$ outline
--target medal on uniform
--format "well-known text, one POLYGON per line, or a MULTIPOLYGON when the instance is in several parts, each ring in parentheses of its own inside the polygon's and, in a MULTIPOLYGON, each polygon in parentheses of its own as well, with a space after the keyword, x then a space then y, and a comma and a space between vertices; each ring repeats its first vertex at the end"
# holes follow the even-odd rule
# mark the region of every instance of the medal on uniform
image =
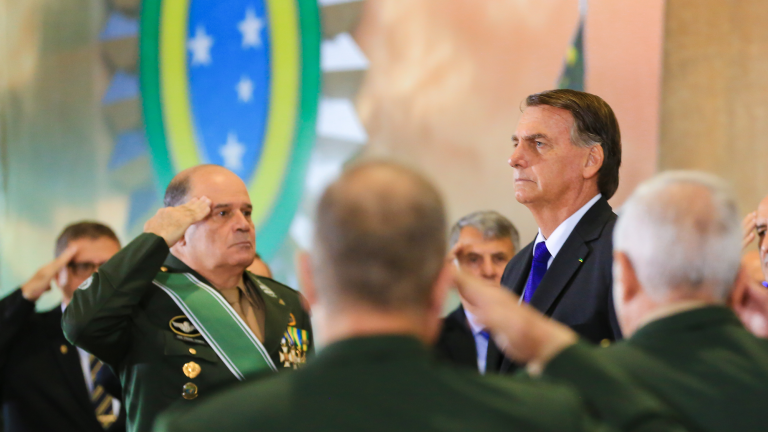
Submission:
POLYGON ((183 365, 183 373, 188 377, 192 379, 193 379, 199 375, 201 371, 201 367, 196 363, 194 362, 190 362, 183 365))

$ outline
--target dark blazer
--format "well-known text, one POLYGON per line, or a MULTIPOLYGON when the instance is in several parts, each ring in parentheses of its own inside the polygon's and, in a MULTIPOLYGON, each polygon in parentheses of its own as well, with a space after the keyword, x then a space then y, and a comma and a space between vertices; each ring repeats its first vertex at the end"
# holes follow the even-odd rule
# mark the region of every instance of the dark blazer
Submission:
MULTIPOLYGON (((0 396, 2 400, 5 432, 27 431, 34 432, 46 431, 101 432, 105 431, 96 418, 84 378, 77 349, 64 338, 61 327, 62 310, 58 305, 49 312, 35 313, 35 303, 25 300, 19 288, 0 302, 0 396)), ((121 417, 109 430, 114 431, 124 428, 125 418, 121 417)))
MULTIPOLYGON (((327 346, 304 368, 292 374, 279 374, 241 385, 201 402, 193 407, 177 407, 160 417, 154 430, 162 432, 200 432, 205 431, 250 432, 291 430, 321 432, 356 431, 439 432, 456 431, 512 432, 519 431, 559 432, 605 430, 597 425, 577 393, 569 387, 542 381, 521 380, 514 377, 482 376, 467 370, 433 364, 427 348, 414 338, 406 336, 384 335, 343 340, 327 346)), ((668 421, 661 405, 646 398, 626 382, 617 380, 614 385, 603 385, 602 390, 622 397, 623 405, 610 407, 614 424, 624 426, 625 431, 652 431, 679 430, 668 421)), ((603 407, 595 406, 595 411, 603 414, 603 407)))
MULTIPOLYGON (((205 279, 171 254, 165 240, 153 234, 141 234, 100 268, 87 283, 87 289, 78 289, 64 314, 62 325, 66 339, 87 350, 112 367, 118 374, 122 384, 127 415, 128 431, 150 431, 156 416, 174 402, 194 404, 207 397, 218 387, 239 382, 234 375, 199 333, 183 335, 173 329, 170 321, 186 317, 174 300, 151 282, 160 271, 190 273, 206 283, 205 279), (202 368, 199 374, 192 378, 187 376, 183 367, 192 361, 202 368), (196 386, 197 394, 193 400, 183 399, 183 390, 187 384, 196 386)), ((309 338, 308 351, 312 350, 312 331, 309 316, 302 306, 299 293, 271 279, 248 274, 254 281, 258 280, 268 288, 270 294, 261 294, 265 307, 265 340, 263 344, 278 370, 285 371, 295 366, 284 352, 290 352, 285 335, 289 327, 306 330, 309 338)))
MULTIPOLYGON (((621 331, 616 319, 612 296, 612 234, 617 217, 606 200, 601 198, 585 213, 559 251, 531 299, 531 305, 545 314, 568 326, 588 340, 598 342, 607 339, 611 341, 621 338, 621 331)), ((534 241, 518 252, 508 264, 500 282, 517 294, 521 295, 528 279, 532 262, 534 241)), ((502 366, 503 373, 512 367, 506 360, 502 366)))
MULTIPOLYGON (((478 372, 477 357, 477 350, 474 337, 467 321, 463 306, 460 306, 445 318, 435 348, 437 357, 457 366, 469 368, 478 372)), ((486 374, 498 373, 504 357, 491 338, 488 344, 486 360, 486 374)))
POLYGON ((602 399, 614 397, 595 390, 600 388, 600 379, 590 372, 598 368, 598 375, 611 368, 627 373, 642 388, 657 396, 675 411, 683 425, 690 431, 711 432, 755 432, 768 430, 768 412, 765 407, 768 396, 768 340, 757 338, 747 331, 733 312, 724 307, 705 307, 681 313, 652 322, 641 328, 630 338, 606 348, 588 347, 581 344, 566 350, 550 362, 545 371, 546 375, 566 380, 577 386, 588 399, 602 399))

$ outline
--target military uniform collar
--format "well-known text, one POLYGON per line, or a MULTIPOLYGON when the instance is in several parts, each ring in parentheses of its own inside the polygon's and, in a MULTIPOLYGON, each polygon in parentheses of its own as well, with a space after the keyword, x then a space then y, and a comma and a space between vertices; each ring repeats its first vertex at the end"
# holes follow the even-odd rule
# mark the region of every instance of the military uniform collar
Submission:
POLYGON ((208 281, 204 278, 197 272, 171 253, 169 253, 161 268, 161 271, 168 271, 174 273, 190 273, 198 279, 203 282, 212 287, 214 286, 208 281))
POLYGON ((702 328, 706 328, 728 326, 736 326, 743 327, 737 316, 729 309, 723 306, 705 306, 686 311, 653 321, 640 328, 629 340, 634 343, 652 342, 661 336, 676 332, 696 330, 702 328))
POLYGON ((331 362, 335 363, 339 362, 348 363, 352 358, 357 362, 381 362, 404 361, 411 363, 428 363, 430 356, 426 346, 414 336, 389 334, 390 335, 381 335, 350 338, 333 343, 322 349, 313 363, 331 362))

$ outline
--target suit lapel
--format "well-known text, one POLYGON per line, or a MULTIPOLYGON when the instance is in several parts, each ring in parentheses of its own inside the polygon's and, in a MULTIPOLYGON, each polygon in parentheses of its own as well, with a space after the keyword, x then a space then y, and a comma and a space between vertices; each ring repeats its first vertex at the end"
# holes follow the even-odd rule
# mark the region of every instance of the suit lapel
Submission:
POLYGON ((61 328, 61 323, 62 311, 58 306, 53 310, 47 313, 45 327, 46 325, 49 348, 52 352, 62 370, 62 375, 69 386, 76 402, 88 412, 95 412, 90 400, 90 396, 85 381, 77 348, 67 342, 64 338, 61 328))
POLYGON ((452 360, 460 364, 470 366, 477 370, 477 358, 476 347, 474 337, 467 321, 463 306, 459 306, 459 308, 449 315, 446 319, 446 324, 449 329, 449 333, 447 336, 448 347, 452 360))
POLYGON ((500 350, 496 346, 492 338, 489 342, 486 358, 486 374, 493 373, 498 373, 500 369, 504 357, 500 350))
MULTIPOLYGON (((612 214, 612 209, 605 199, 601 198, 586 212, 567 239, 553 261, 531 299, 531 306, 549 315, 554 304, 578 269, 587 261, 590 251, 588 243, 599 237, 602 230, 612 214)), ((527 260, 532 261, 532 257, 527 260)), ((526 267, 530 269, 530 264, 526 267)))

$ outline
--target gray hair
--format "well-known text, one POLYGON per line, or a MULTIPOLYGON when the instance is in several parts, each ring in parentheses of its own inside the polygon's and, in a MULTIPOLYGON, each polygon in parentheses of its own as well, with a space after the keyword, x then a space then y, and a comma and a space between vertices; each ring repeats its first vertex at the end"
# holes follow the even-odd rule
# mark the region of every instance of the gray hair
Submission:
POLYGON ((691 171, 674 171, 661 174, 641 184, 623 206, 614 231, 614 250, 624 252, 633 264, 639 280, 648 294, 657 301, 664 301, 673 290, 691 293, 706 289, 716 298, 724 301, 730 292, 740 266, 741 234, 740 221, 734 196, 722 180, 712 175, 691 171))
POLYGON ((506 217, 495 211, 477 211, 463 217, 456 222, 451 229, 449 237, 449 249, 453 248, 458 241, 462 228, 469 226, 474 228, 481 232, 484 239, 491 240, 508 238, 512 241, 515 254, 520 250, 520 239, 519 234, 515 226, 506 217))

